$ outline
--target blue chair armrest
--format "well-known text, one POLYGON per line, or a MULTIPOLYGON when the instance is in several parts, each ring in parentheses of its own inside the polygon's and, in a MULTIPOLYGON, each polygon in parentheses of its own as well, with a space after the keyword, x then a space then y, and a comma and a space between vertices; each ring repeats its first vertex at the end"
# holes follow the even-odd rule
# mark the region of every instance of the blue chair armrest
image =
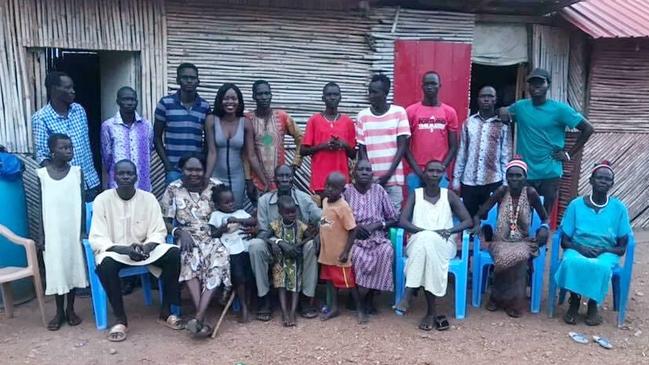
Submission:
POLYGON ((463 230, 461 238, 462 242, 461 251, 461 255, 460 257, 462 262, 466 265, 468 265, 469 250, 469 246, 470 236, 467 230, 463 230))
POLYGON ((623 272, 626 277, 630 279, 632 276, 632 271, 636 244, 635 239, 633 234, 631 233, 628 240, 624 261, 623 272))
POLYGON ((94 252, 88 240, 89 239, 83 239, 82 242, 86 258, 87 266, 88 266, 88 270, 94 269, 96 266, 94 252))

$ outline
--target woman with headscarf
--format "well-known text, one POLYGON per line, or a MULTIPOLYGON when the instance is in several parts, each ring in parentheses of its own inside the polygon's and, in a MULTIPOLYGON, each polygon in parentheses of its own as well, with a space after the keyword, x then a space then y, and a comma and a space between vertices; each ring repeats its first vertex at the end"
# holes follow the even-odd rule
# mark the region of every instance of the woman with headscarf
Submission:
POLYGON ((478 234, 480 227, 480 217, 484 216, 494 205, 498 204, 498 214, 493 239, 486 243, 494 262, 494 278, 490 298, 486 306, 487 310, 494 311, 502 307, 508 315, 515 318, 520 317, 526 305, 526 294, 528 263, 530 258, 538 253, 538 248, 547 243, 548 233, 547 214, 536 190, 532 187, 526 186, 527 170, 526 162, 515 158, 506 165, 506 176, 507 184, 498 188, 478 211, 474 217, 474 233, 478 234), (532 219, 532 210, 536 211, 542 222, 536 233, 535 239, 529 238, 529 229, 532 219))
POLYGON ((612 270, 626 250, 631 228, 627 209, 622 201, 608 194, 614 183, 614 173, 609 162, 603 161, 593 168, 590 180, 592 191, 589 195, 576 198, 568 205, 561 223, 563 258, 554 278, 558 287, 570 291, 569 308, 564 317, 564 322, 575 325, 582 296, 589 298, 585 324, 592 326, 601 324, 602 320, 597 307, 605 299, 612 274, 612 270))

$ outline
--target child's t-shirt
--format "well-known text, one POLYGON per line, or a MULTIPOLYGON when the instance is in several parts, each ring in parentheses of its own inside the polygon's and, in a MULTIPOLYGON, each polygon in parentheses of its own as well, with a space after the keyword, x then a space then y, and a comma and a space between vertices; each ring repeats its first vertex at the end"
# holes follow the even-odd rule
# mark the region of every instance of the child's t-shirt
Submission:
POLYGON ((331 203, 325 197, 323 204, 322 216, 320 222, 320 239, 321 243, 319 259, 319 263, 323 264, 343 267, 347 267, 351 266, 351 254, 347 263, 339 263, 338 258, 345 248, 349 235, 349 231, 357 227, 352 210, 347 202, 342 197, 335 202, 331 203))
MULTIPOLYGON (((240 224, 228 224, 228 230, 220 238, 222 242, 228 250, 229 254, 233 255, 248 251, 249 241, 244 240, 240 233, 242 233, 240 224)), ((209 224, 218 227, 222 226, 228 218, 232 217, 240 219, 247 219, 251 217, 245 210, 241 209, 231 213, 225 213, 217 210, 212 213, 210 217, 209 224)))

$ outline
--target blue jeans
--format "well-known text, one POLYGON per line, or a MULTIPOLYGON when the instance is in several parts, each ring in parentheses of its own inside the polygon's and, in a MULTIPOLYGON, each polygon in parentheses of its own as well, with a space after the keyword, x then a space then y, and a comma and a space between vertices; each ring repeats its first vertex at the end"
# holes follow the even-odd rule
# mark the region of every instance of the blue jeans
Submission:
POLYGON ((170 171, 167 171, 166 173, 165 180, 165 184, 168 185, 172 182, 177 180, 181 178, 182 177, 182 173, 178 170, 174 170, 170 171))
MULTIPOLYGON (((406 182, 408 187, 408 192, 409 194, 413 192, 414 190, 418 188, 423 187, 423 183, 421 179, 414 173, 409 173, 406 178, 406 182)), ((443 188, 448 188, 449 182, 449 181, 446 174, 446 172, 443 177, 441 179, 439 185, 443 188)))

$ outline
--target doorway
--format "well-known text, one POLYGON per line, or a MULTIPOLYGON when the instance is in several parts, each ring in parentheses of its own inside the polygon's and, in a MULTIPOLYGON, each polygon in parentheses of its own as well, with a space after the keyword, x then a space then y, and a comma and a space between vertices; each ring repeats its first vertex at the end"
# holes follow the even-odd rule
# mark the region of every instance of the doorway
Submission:
MULTIPOLYGON (((132 86, 140 95, 140 65, 138 52, 122 51, 104 51, 44 48, 45 72, 58 71, 67 73, 74 80, 76 95, 76 102, 83 106, 88 118, 88 129, 91 148, 95 167, 100 176, 102 176, 101 146, 100 139, 102 121, 106 120, 115 115, 118 110, 115 100, 117 91, 123 86, 132 86)), ((40 84, 36 87, 45 87, 40 84)))
POLYGON ((500 66, 490 66, 473 63, 471 70, 470 110, 472 115, 478 111, 477 97, 480 89, 485 86, 492 86, 496 89, 497 95, 496 109, 502 106, 508 106, 512 104, 517 100, 519 93, 517 80, 518 78, 520 65, 500 66))

